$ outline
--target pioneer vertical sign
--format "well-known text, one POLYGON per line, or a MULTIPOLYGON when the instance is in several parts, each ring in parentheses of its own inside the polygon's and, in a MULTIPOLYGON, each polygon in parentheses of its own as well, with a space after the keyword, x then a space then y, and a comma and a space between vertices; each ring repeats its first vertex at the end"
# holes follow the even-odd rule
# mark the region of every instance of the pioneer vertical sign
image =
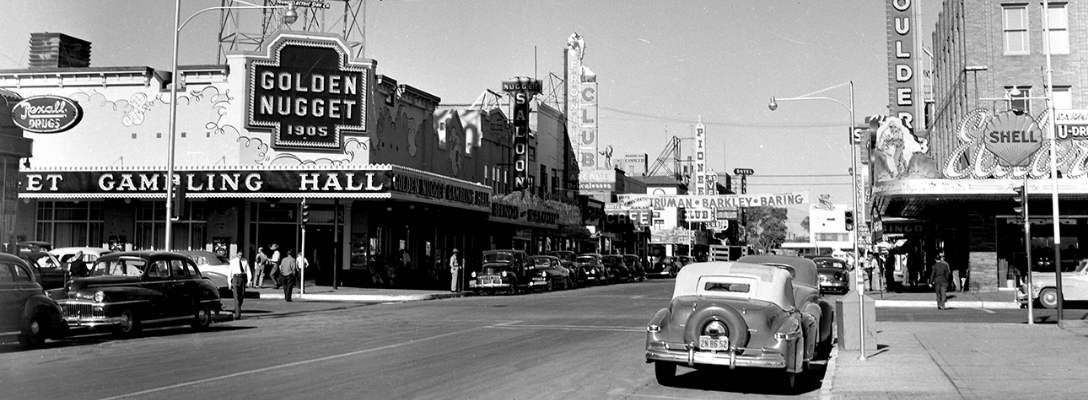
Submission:
POLYGON ((529 187, 528 176, 528 160, 527 156, 529 129, 530 101, 533 96, 541 92, 541 81, 525 77, 517 77, 512 80, 503 82, 503 90, 513 96, 513 117, 514 135, 513 139, 514 153, 514 190, 522 190, 529 187))
POLYGON ((249 59, 247 64, 248 74, 247 128, 271 130, 271 147, 276 150, 341 151, 344 134, 365 134, 372 63, 349 61, 350 51, 341 40, 330 38, 281 34, 269 45, 266 55, 249 59))

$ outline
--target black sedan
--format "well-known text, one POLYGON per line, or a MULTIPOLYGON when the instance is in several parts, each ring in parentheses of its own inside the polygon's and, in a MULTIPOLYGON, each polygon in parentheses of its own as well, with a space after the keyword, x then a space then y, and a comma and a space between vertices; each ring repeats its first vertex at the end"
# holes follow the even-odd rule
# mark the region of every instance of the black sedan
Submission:
POLYGON ((827 257, 816 257, 811 259, 817 266, 820 293, 833 292, 845 294, 850 291, 850 272, 845 261, 837 258, 827 257))
POLYGON ((100 257, 95 263, 89 277, 72 279, 63 289, 49 292, 57 301, 70 328, 77 329, 106 329, 122 335, 136 335, 145 325, 156 324, 166 325, 189 324, 195 329, 206 329, 213 320, 213 313, 217 314, 223 309, 218 291, 210 281, 202 276, 200 270, 190 258, 173 252, 143 251, 114 253, 100 257))

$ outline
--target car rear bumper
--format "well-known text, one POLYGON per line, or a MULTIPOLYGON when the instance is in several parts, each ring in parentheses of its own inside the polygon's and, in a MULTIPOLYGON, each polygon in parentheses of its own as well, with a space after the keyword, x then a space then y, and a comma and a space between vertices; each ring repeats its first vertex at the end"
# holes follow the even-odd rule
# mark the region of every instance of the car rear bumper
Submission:
POLYGON ((651 342, 645 353, 647 362, 671 362, 692 367, 701 366, 724 366, 732 368, 739 367, 747 367, 777 369, 785 369, 787 365, 784 355, 775 350, 756 348, 744 348, 728 351, 702 351, 695 349, 674 348, 662 342, 651 342))

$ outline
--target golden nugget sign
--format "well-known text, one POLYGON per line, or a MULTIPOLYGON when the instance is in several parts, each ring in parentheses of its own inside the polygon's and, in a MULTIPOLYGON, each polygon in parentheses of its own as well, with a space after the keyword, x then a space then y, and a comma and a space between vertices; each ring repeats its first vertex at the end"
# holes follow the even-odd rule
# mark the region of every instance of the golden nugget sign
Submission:
POLYGON ((248 76, 247 129, 266 129, 272 132, 271 148, 279 150, 318 150, 341 151, 344 133, 366 134, 368 96, 371 64, 348 61, 350 52, 340 40, 282 34, 270 45, 265 56, 252 58, 247 62, 248 76))

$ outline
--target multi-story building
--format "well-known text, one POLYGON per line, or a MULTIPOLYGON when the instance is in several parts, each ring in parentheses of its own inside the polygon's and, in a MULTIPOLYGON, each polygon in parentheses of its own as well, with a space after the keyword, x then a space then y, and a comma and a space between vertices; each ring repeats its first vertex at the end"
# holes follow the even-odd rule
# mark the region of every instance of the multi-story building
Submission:
MULTIPOLYGON (((181 66, 176 77, 148 67, 52 67, 0 71, 0 94, 10 102, 43 96, 78 114, 64 130, 26 130, 35 151, 22 163, 5 159, 5 169, 19 168, 17 179, 4 179, 5 187, 18 187, 18 218, 10 232, 23 238, 49 241, 58 246, 107 246, 119 249, 203 249, 254 257, 257 249, 274 243, 284 250, 303 251, 312 264, 306 277, 322 283, 364 284, 376 266, 414 260, 399 275, 411 280, 440 265, 457 247, 470 267, 485 248, 518 247, 535 252, 564 246, 563 225, 582 226, 576 200, 548 198, 567 185, 559 169, 570 164, 562 114, 546 108, 535 112, 529 188, 515 192, 509 182, 511 124, 501 109, 441 108, 439 97, 376 73, 376 61, 351 59, 347 44, 340 37, 286 31, 271 38, 260 52, 229 54, 225 65, 181 66), (166 243, 168 174, 174 176, 176 218, 170 220, 171 243, 166 243), (171 103, 176 104, 176 135, 171 135, 171 103), (171 85, 178 86, 178 100, 172 102, 171 85)), ((30 107, 39 126, 57 113, 52 104, 30 107)), ((1 133, 8 136, 9 126, 0 122, 1 133)))
MULTIPOLYGON (((873 174, 873 207, 883 218, 901 218, 894 225, 911 227, 909 233, 886 225, 879 231, 908 235, 913 244, 906 246, 912 269, 922 272, 940 251, 960 274, 969 275, 971 291, 1011 287, 1028 270, 1027 249, 1032 248, 1031 269, 1053 271, 1055 231, 1060 230, 1062 269, 1070 269, 1085 256, 1079 244, 1088 240, 1088 208, 1083 201, 1088 195, 1088 149, 1081 140, 1088 129, 1088 2, 1081 0, 1051 2, 1046 10, 1041 2, 1010 2, 987 0, 945 0, 930 42, 924 48, 904 31, 917 28, 905 20, 915 2, 888 1, 889 79, 892 83, 892 99, 922 101, 896 84, 911 80, 911 63, 902 60, 931 53, 933 102, 926 112, 925 123, 904 129, 884 126, 875 133, 870 161, 873 174), (1023 216, 1017 214, 1014 188, 1027 184, 1032 238, 1025 242, 1023 216), (1058 196, 1058 226, 1055 230, 1051 194, 1058 196), (1054 112, 1046 110, 1051 88, 1054 112), (1051 165, 1051 149, 1055 147, 1057 164, 1051 165), (1044 15, 1049 21, 1049 34, 1043 27, 1044 15), (1052 128, 1058 134, 1055 142, 1050 141, 1052 128), (1048 54, 1052 77, 1047 75, 1048 54)), ((905 89, 918 89, 917 79, 905 89)))

